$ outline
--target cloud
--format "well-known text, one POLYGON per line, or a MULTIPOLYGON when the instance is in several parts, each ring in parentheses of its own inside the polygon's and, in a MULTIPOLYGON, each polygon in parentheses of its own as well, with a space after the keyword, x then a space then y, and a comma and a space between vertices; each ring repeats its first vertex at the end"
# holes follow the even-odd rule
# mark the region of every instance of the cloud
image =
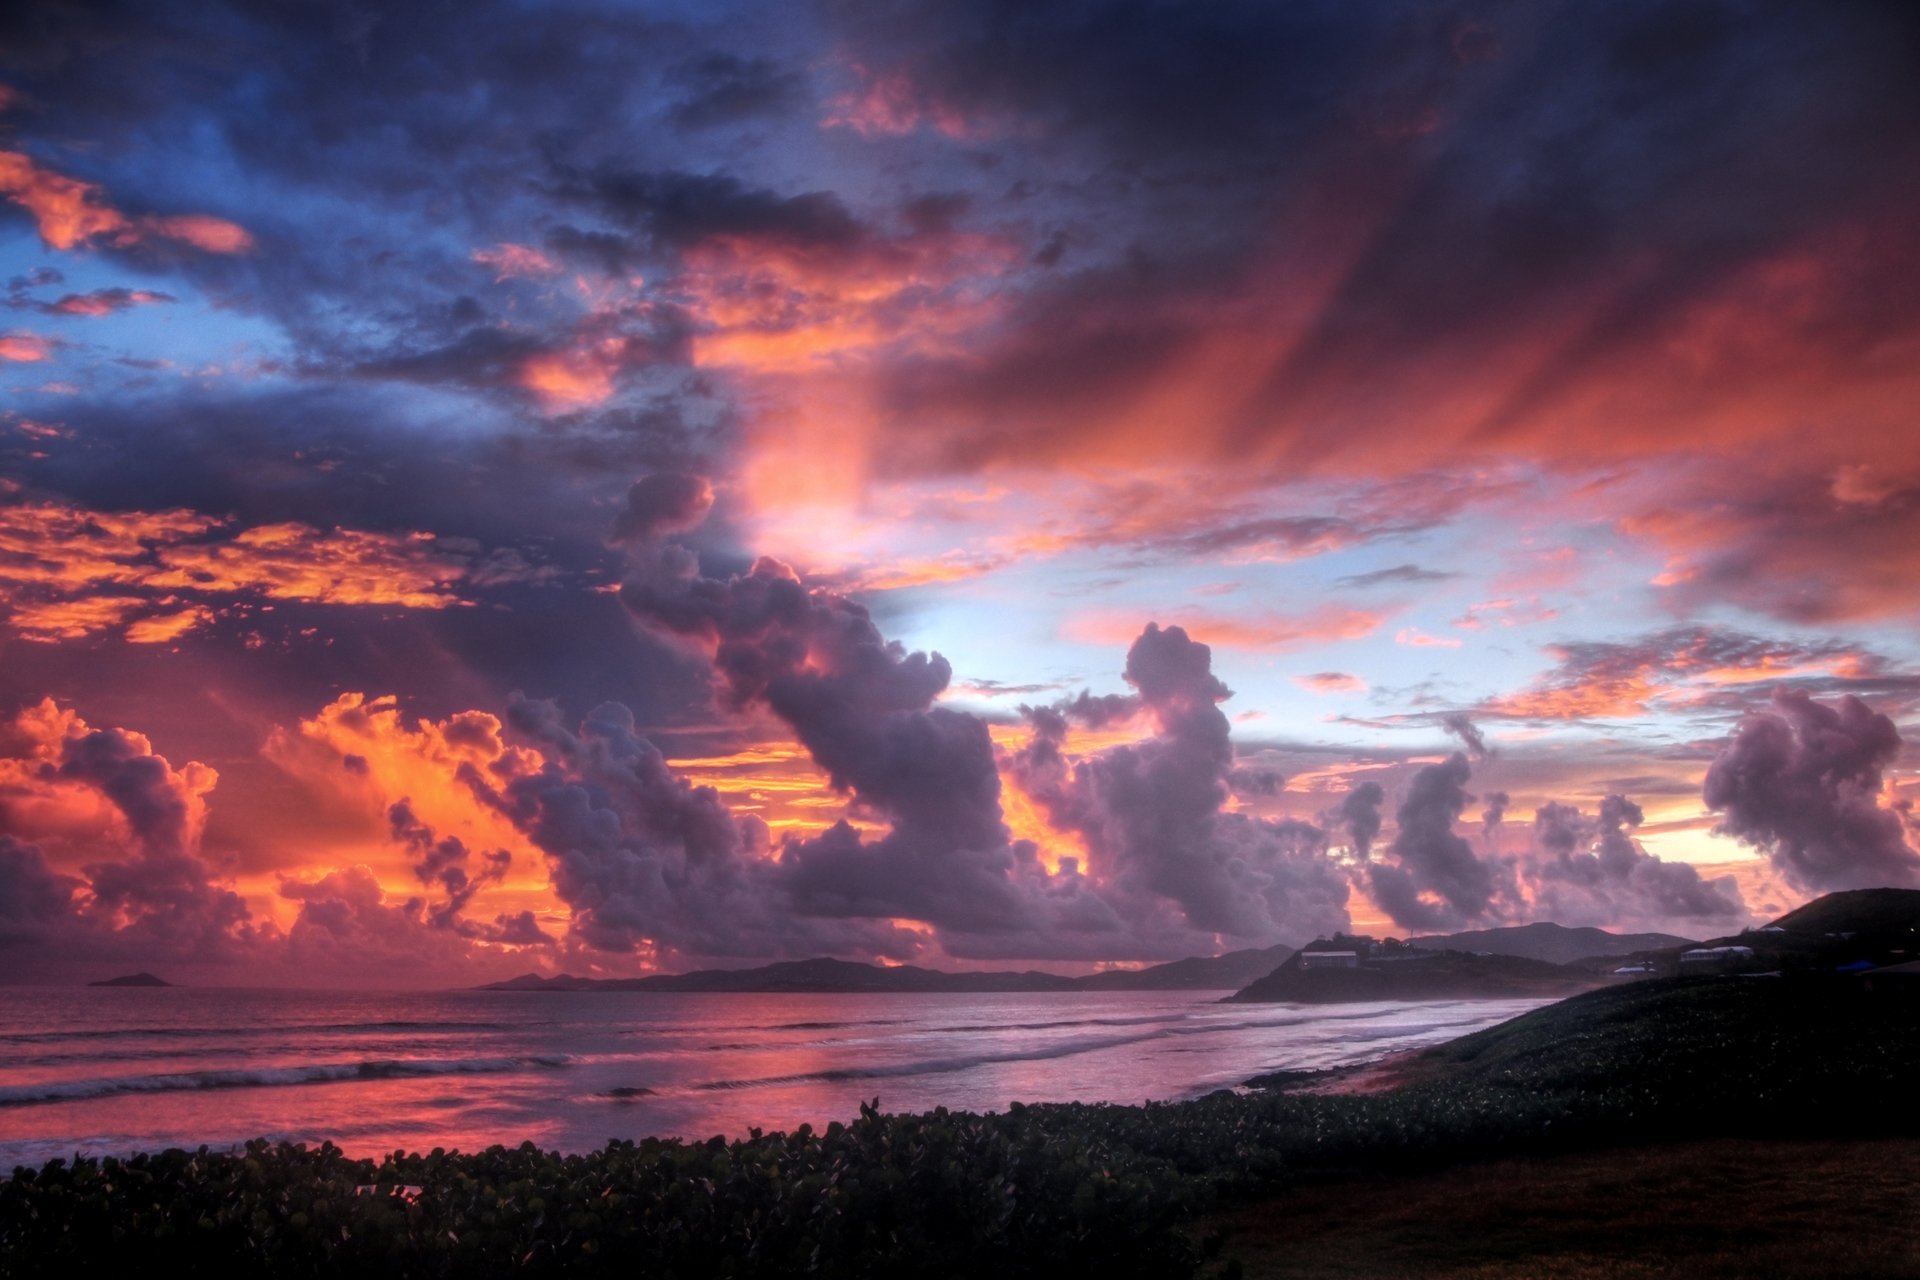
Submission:
POLYGON ((1456 579, 1463 576, 1456 572, 1431 570, 1410 563, 1362 574, 1346 576, 1336 579, 1335 586, 1351 588, 1367 588, 1386 585, 1415 585, 1456 579))
POLYGON ((1769 709, 1748 714, 1714 760, 1703 783, 1703 803, 1721 816, 1717 829, 1763 851, 1780 873, 1799 889, 1810 892, 1882 886, 1920 887, 1920 857, 1907 842, 1899 813, 1881 806, 1885 770, 1901 752, 1901 739, 1891 720, 1850 695, 1825 704, 1793 689, 1775 689, 1769 709))
POLYGON ((1312 692, 1322 694, 1354 694, 1367 692, 1368 686, 1365 681, 1354 675, 1342 672, 1328 671, 1293 677, 1294 683, 1312 692))
POLYGON ((1471 844, 1452 829, 1470 799, 1464 787, 1472 774, 1466 754, 1457 752, 1444 762, 1419 769, 1396 813, 1396 834, 1387 851, 1391 860, 1371 860, 1365 869, 1371 898, 1397 925, 1414 930, 1451 929, 1501 916, 1511 904, 1511 889, 1504 865, 1476 857, 1471 844))
POLYGON ((35 221, 44 244, 65 251, 101 243, 125 250, 153 237, 177 241, 210 253, 233 254, 248 252, 254 240, 244 228, 226 220, 202 214, 128 216, 109 204, 98 186, 45 169, 25 153, 0 150, 0 195, 28 211, 35 221))
POLYGON ((1484 736, 1465 713, 1453 712, 1441 715, 1440 726, 1450 735, 1459 739, 1474 761, 1484 761, 1495 753, 1486 741, 1484 736))
POLYGON ((19 363, 37 363, 47 360, 59 344, 55 340, 38 335, 17 332, 0 335, 0 361, 19 363))
MULTIPOLYGON (((1377 630, 1389 614, 1325 603, 1299 615, 1271 614, 1238 615, 1184 607, 1165 611, 1161 615, 1208 642, 1224 647, 1269 652, 1312 647, 1364 638, 1377 630)), ((1117 612, 1080 615, 1070 621, 1066 630, 1077 639, 1102 644, 1126 642, 1137 623, 1131 615, 1117 612)))
POLYGON ((1853 679, 1873 675, 1882 663, 1857 645, 1836 641, 1803 641, 1762 637, 1727 628, 1688 625, 1650 634, 1632 640, 1569 642, 1547 646, 1545 652, 1558 659, 1559 668, 1523 691, 1490 699, 1477 708, 1477 714, 1519 719, 1569 719, 1634 717, 1700 703, 1717 690, 1815 677, 1853 679))
POLYGON ((1382 822, 1380 808, 1385 799, 1385 791, 1378 782, 1364 781, 1354 786, 1343 799, 1335 813, 1350 840, 1355 857, 1363 863, 1369 859, 1374 842, 1380 833, 1382 822))
POLYGON ((1217 704, 1232 695, 1211 671, 1211 651, 1180 628, 1149 624, 1130 647, 1124 674, 1138 701, 1091 703, 1086 699, 1028 713, 1034 727, 1032 741, 1010 761, 1021 788, 1045 807, 1055 825, 1080 833, 1088 852, 1088 866, 1098 882, 1137 919, 1172 905, 1190 928, 1251 939, 1302 938, 1348 924, 1346 879, 1327 858, 1327 834, 1304 821, 1262 819, 1224 809, 1238 770, 1226 718, 1217 704), (1146 741, 1116 746, 1071 763, 1061 750, 1068 718, 1097 721, 1136 707, 1150 718, 1156 732, 1146 741))
POLYGON ((138 306, 176 302, 172 295, 152 290, 113 287, 93 290, 84 294, 67 294, 52 302, 33 303, 34 309, 47 314, 67 316, 94 317, 109 315, 138 306))
POLYGON ((15 632, 30 640, 51 641, 98 634, 130 623, 125 638, 136 643, 165 643, 216 619, 208 603, 181 603, 180 593, 213 601, 256 599, 334 605, 443 609, 464 603, 454 588, 464 580, 500 568, 495 560, 473 556, 421 534, 399 535, 289 523, 236 528, 232 522, 183 510, 106 512, 58 501, 0 502, 0 598, 15 632))
POLYGON ((1646 852, 1630 834, 1646 820, 1642 808, 1623 796, 1611 793, 1602 800, 1597 815, 1588 816, 1572 806, 1550 802, 1536 811, 1533 827, 1534 842, 1548 857, 1544 861, 1522 863, 1531 884, 1535 914, 1565 924, 1610 924, 1628 920, 1672 922, 1680 927, 1729 929, 1748 920, 1749 908, 1732 876, 1706 879, 1690 864, 1665 861, 1646 852))
POLYGON ((524 245, 509 243, 501 243, 490 248, 476 249, 471 253, 471 260, 494 270, 496 282, 521 277, 533 277, 557 274, 562 268, 537 249, 524 245))
POLYGON ((95 727, 48 699, 22 710, 0 728, 0 849, 16 884, 6 897, 13 942, 34 941, 35 951, 16 960, 22 973, 48 974, 85 957, 168 957, 210 961, 234 957, 255 936, 249 911, 198 854, 208 795, 219 780, 214 770, 196 762, 177 769, 138 732, 95 727))

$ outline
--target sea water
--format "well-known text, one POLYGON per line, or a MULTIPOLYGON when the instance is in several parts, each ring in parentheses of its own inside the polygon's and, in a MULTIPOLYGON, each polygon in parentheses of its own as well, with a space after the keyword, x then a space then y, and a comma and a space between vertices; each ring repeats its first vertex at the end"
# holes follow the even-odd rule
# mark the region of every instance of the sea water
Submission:
POLYGON ((1385 1003, 1329 1006, 1218 1004, 1222 992, 1005 994, 369 993, 210 989, 0 988, 0 1172, 52 1158, 239 1143, 255 1137, 336 1144, 352 1155, 530 1142, 574 1152, 647 1135, 696 1139, 852 1119, 862 1101, 878 1098, 884 1111, 1001 1110, 1013 1101, 1137 1102, 1195 1097, 1267 1070, 1337 1067, 1447 1040, 1535 1008, 1539 1001, 1385 1003))

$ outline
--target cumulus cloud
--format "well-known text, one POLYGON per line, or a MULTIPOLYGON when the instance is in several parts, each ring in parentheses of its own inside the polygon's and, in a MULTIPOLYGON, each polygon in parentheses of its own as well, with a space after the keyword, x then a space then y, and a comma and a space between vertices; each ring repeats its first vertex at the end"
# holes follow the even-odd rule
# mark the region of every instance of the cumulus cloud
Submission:
POLYGON ((1470 843, 1452 828, 1471 798, 1465 788, 1472 774, 1467 755, 1457 752, 1443 762, 1419 769, 1396 813, 1397 830, 1385 860, 1373 860, 1366 868, 1367 885, 1374 902, 1403 928, 1426 931, 1456 928, 1500 916, 1512 900, 1509 867, 1476 856, 1470 843))
POLYGON ((17 882, 9 897, 7 914, 32 923, 48 947, 32 959, 36 967, 67 962, 90 952, 103 957, 153 954, 207 960, 233 957, 255 932, 248 908, 199 855, 198 843, 217 773, 196 761, 177 769, 140 734, 116 728, 96 728, 49 699, 25 709, 0 729, 0 826, 7 834, 6 858, 17 882))
POLYGON ((1902 741, 1891 719, 1850 695, 1825 704, 1796 689, 1775 689, 1769 708, 1749 714, 1717 755, 1704 778, 1703 798, 1707 807, 1721 815, 1717 829, 1763 851, 1780 873, 1799 889, 1812 891, 1884 886, 1920 887, 1920 857, 1907 842, 1900 813, 1881 805, 1885 772, 1901 751, 1902 741))
POLYGON ((1552 801, 1536 811, 1533 828, 1535 842, 1548 858, 1524 865, 1530 881, 1537 915, 1566 924, 1609 924, 1626 920, 1667 922, 1679 926, 1730 928, 1748 920, 1748 907, 1732 875, 1706 879, 1692 865, 1666 861, 1647 853, 1630 833, 1644 821, 1643 809, 1622 795, 1605 796, 1596 815, 1587 815, 1574 807, 1552 801))
POLYGON ((1483 761, 1493 754, 1483 734, 1465 713, 1451 712, 1441 716, 1441 727, 1449 734, 1459 739, 1474 761, 1483 761))
MULTIPOLYGON (((1230 792, 1246 771, 1236 767, 1227 718, 1217 705, 1232 695, 1211 670, 1211 651, 1180 628, 1149 624, 1129 649, 1124 675, 1156 732, 1146 741, 1116 746, 1071 763, 1060 746, 1067 717, 1090 718, 1085 698, 1030 715, 1034 739, 1010 761, 1022 788, 1045 805, 1055 823, 1082 836, 1096 880, 1121 904, 1135 903, 1137 916, 1173 907, 1187 927, 1250 939, 1299 938, 1347 926, 1347 883, 1327 856, 1327 833, 1305 821, 1264 819, 1224 809, 1230 792)), ((1101 713, 1127 704, 1105 704, 1101 713)))
POLYGON ((1363 863, 1369 858, 1373 845, 1381 830, 1382 820, 1380 810, 1385 798, 1385 791, 1378 782, 1364 781, 1354 787, 1343 799, 1336 812, 1356 857, 1363 863))
POLYGON ((472 860, 465 844, 456 836, 438 837, 433 829, 416 817, 409 799, 404 798, 390 806, 388 816, 393 839, 404 846, 414 858, 414 874, 422 885, 445 893, 443 902, 423 904, 426 917, 438 928, 473 929, 462 917, 467 905, 485 885, 504 879, 513 859, 508 850, 495 850, 482 855, 478 869, 469 871, 472 860))

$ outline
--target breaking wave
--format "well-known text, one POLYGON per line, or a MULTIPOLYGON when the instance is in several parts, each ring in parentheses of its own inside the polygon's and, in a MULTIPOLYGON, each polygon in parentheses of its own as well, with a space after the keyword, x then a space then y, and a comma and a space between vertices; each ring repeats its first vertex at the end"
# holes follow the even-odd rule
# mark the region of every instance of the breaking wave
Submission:
POLYGON ((292 1086, 311 1084, 468 1074, 495 1074, 538 1068, 561 1068, 576 1061, 569 1055, 537 1055, 521 1057, 480 1057, 445 1059, 384 1059, 249 1069, 231 1069, 50 1081, 0 1087, 0 1108, 141 1093, 292 1086))

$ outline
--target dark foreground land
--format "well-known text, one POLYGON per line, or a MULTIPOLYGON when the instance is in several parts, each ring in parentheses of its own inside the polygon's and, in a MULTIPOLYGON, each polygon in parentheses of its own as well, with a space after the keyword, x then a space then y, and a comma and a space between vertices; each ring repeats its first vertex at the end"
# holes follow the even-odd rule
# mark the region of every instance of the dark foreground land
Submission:
POLYGON ((1920 1276, 1920 1140, 1790 1141, 1720 1139, 1472 1164, 1435 1173, 1304 1187, 1224 1213, 1212 1224, 1227 1233, 1226 1255, 1242 1267, 1245 1280, 1509 1280, 1787 1280, 1920 1276))
POLYGON ((256 1145, 241 1154, 171 1152, 124 1161, 58 1162, 0 1183, 0 1276, 69 1275, 107 1268, 182 1268, 191 1274, 426 1276, 537 1274, 648 1276, 1176 1276, 1198 1274, 1536 1276, 1920 1274, 1898 1251, 1916 1215, 1911 1146, 1884 1140, 1920 1137, 1911 1076, 1920 1037, 1920 1001, 1896 983, 1873 988, 1842 974, 1674 979, 1592 991, 1414 1057, 1378 1092, 1279 1089, 1151 1106, 1017 1105, 1003 1115, 863 1113, 856 1123, 724 1143, 628 1142, 568 1158, 526 1147, 353 1162, 335 1150, 256 1145), (1687 1220, 1714 1249, 1689 1270, 1669 1261, 1687 1220), (1747 1166, 1714 1164, 1729 1138, 1775 1143, 1747 1166), (1737 1235, 1761 1223, 1806 1225, 1793 1239, 1737 1235), (1864 1229, 1887 1245, 1840 1247, 1864 1229), (1555 1202, 1587 1207, 1555 1217, 1555 1202))

